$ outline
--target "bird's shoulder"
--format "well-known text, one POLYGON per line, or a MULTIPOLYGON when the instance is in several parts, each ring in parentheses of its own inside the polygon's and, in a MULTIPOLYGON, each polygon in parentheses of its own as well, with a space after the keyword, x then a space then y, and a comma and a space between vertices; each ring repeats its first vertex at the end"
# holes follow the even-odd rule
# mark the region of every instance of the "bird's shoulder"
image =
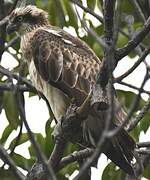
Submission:
POLYGON ((55 26, 50 26, 50 25, 48 26, 40 27, 36 29, 35 29, 32 40, 32 44, 34 44, 33 48, 34 47, 36 47, 36 45, 43 44, 41 43, 46 41, 49 42, 49 45, 53 45, 56 46, 62 50, 67 49, 71 52, 71 51, 78 55, 82 56, 84 59, 84 57, 96 61, 96 63, 100 64, 100 60, 99 59, 90 47, 83 41, 77 37, 74 36, 60 28, 55 26))

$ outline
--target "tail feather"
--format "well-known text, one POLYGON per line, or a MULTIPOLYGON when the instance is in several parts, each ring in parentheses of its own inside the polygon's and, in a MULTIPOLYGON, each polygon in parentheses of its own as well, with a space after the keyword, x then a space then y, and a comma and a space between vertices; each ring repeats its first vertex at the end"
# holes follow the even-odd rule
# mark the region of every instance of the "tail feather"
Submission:
MULTIPOLYGON (((134 157, 134 153, 135 143, 131 136, 123 129, 121 129, 121 131, 115 136, 109 139, 106 139, 105 143, 102 148, 102 152, 111 160, 118 166, 127 173, 131 175, 134 175, 134 170, 132 166, 131 162, 134 157)), ((85 143, 86 141, 87 146, 91 146, 96 147, 96 145, 100 137, 103 130, 102 125, 99 120, 93 119, 92 117, 87 120, 88 121, 83 122, 83 138, 85 143)), ((116 128, 116 125, 112 124, 112 129, 116 128)))
POLYGON ((106 142, 106 145, 103 150, 107 157, 111 159, 114 163, 127 173, 131 175, 134 175, 134 170, 131 164, 131 162, 134 156, 134 152, 135 144, 133 140, 127 133, 125 130, 121 130, 121 131, 117 136, 106 142))

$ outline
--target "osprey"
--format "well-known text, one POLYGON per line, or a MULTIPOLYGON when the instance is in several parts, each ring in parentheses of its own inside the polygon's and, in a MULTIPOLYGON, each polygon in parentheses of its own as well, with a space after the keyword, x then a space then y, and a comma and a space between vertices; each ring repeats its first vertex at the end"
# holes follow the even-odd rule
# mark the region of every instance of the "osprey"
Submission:
MULTIPOLYGON (((72 101, 72 99, 79 108, 91 92, 92 88, 96 83, 96 78, 101 66, 101 62, 95 54, 89 47, 89 46, 78 38, 74 37, 60 28, 50 25, 48 19, 48 14, 43 10, 31 5, 29 5, 23 8, 17 8, 11 13, 7 29, 8 33, 17 32, 21 38, 21 45, 20 45, 23 55, 27 62, 31 79, 34 85, 38 91, 42 92, 47 99, 57 121, 66 113, 67 108, 72 101)), ((123 128, 116 136, 111 139, 108 139, 106 144, 101 151, 117 165, 127 173, 133 175, 134 171, 131 162, 134 156, 135 142, 127 133, 123 128)), ((96 147, 96 143, 98 142, 101 132, 103 131, 107 113, 107 109, 101 112, 99 117, 95 117, 91 113, 84 123, 83 134, 83 138, 90 147, 96 147)), ((115 113, 115 117, 116 121, 111 123, 112 128, 119 126, 118 122, 122 122, 126 116, 124 111, 121 109, 115 113)), ((118 103, 115 101, 115 105, 119 107, 118 103)))

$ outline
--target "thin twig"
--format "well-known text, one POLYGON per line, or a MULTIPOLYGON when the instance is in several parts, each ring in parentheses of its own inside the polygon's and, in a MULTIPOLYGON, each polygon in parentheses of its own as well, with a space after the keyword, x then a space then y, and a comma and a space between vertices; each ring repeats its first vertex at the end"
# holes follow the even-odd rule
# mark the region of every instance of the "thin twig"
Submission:
POLYGON ((128 42, 127 45, 126 45, 122 48, 121 48, 116 51, 116 56, 115 54, 116 58, 116 61, 117 59, 116 63, 121 59, 127 55, 141 42, 145 37, 148 33, 150 29, 150 18, 148 18, 148 19, 145 23, 143 28, 133 37, 133 39, 128 42))
POLYGON ((132 0, 131 3, 133 4, 135 9, 136 9, 137 13, 137 14, 143 23, 147 20, 146 19, 143 13, 144 12, 142 12, 137 0, 132 0))
POLYGON ((145 147, 150 147, 150 141, 146 141, 148 142, 141 142, 137 143, 138 148, 145 147))
MULTIPOLYGON (((125 82, 122 81, 117 83, 128 87, 134 89, 138 91, 141 89, 137 87, 131 84, 129 84, 125 82)), ((141 88, 142 93, 146 93, 146 94, 150 95, 150 91, 147 91, 143 89, 142 90, 141 88)))
POLYGON ((48 180, 49 179, 52 180, 56 180, 55 174, 54 173, 51 167, 50 168, 46 162, 45 158, 36 142, 32 132, 27 122, 26 117, 24 106, 23 107, 22 100, 21 101, 22 97, 24 100, 24 98, 23 94, 20 94, 20 92, 18 92, 17 101, 19 111, 20 115, 20 116, 22 120, 23 121, 28 133, 30 140, 32 143, 34 148, 39 161, 42 163, 46 170, 49 176, 48 180))
POLYGON ((8 49, 10 46, 11 48, 13 44, 14 45, 17 41, 19 37, 20 36, 15 36, 14 38, 10 40, 4 48, 4 51, 8 49))
POLYGON ((76 6, 75 5, 75 9, 78 17, 82 25, 86 32, 90 34, 94 39, 95 37, 95 39, 98 43, 98 44, 104 48, 108 48, 107 45, 102 38, 101 39, 93 29, 89 28, 86 22, 87 21, 82 20, 77 10, 76 6))
POLYGON ((128 125, 127 130, 130 131, 135 127, 136 127, 136 126, 141 120, 145 115, 150 108, 150 100, 148 100, 142 109, 141 109, 139 114, 133 119, 132 119, 128 125))
MULTIPOLYGON (((12 88, 12 83, 0 83, 0 91, 11 91, 12 90, 11 86, 12 88)), ((25 85, 19 85, 19 88, 18 86, 19 91, 26 92, 32 92, 36 93, 36 91, 34 91, 34 90, 30 88, 25 85)), ((15 85, 14 85, 15 87, 17 86, 15 85)))
POLYGON ((150 154, 150 150, 148 149, 135 149, 136 152, 140 154, 145 155, 150 154))
POLYGON ((17 169, 16 165, 12 159, 11 159, 9 155, 0 143, 0 156, 2 160, 10 166, 10 168, 15 175, 18 180, 24 180, 25 178, 25 176, 17 169))
POLYGON ((87 7, 85 7, 77 0, 69 0, 78 6, 86 12, 92 15, 96 18, 98 19, 96 20, 99 20, 102 24, 103 22, 103 18, 87 7))
POLYGON ((139 91, 138 94, 133 101, 130 108, 127 116, 122 124, 117 128, 116 129, 111 131, 107 133, 108 138, 110 138, 115 135, 119 133, 121 129, 125 127, 129 121, 129 120, 131 117, 133 113, 136 109, 139 103, 141 95, 142 90, 145 84, 148 79, 147 80, 148 76, 148 72, 147 72, 142 83, 139 91))
POLYGON ((140 64, 140 63, 144 61, 146 57, 150 52, 150 47, 148 47, 142 54, 140 58, 135 62, 133 66, 122 75, 117 78, 116 78, 115 82, 118 82, 122 80, 134 71, 140 64))
POLYGON ((0 65, 0 72, 2 75, 6 75, 7 77, 11 77, 17 80, 18 80, 18 79, 32 89, 36 91, 35 87, 32 85, 30 81, 23 77, 20 77, 19 75, 12 72, 7 69, 6 69, 0 65))

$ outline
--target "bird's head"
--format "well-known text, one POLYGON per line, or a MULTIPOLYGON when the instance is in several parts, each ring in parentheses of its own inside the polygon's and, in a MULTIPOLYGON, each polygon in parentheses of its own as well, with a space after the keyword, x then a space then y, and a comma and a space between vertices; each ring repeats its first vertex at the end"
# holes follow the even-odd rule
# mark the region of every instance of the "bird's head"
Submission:
POLYGON ((16 32, 20 35, 22 35, 26 33, 27 32, 29 32, 36 27, 48 25, 49 24, 48 19, 48 13, 44 11, 43 10, 36 7, 37 6, 28 5, 28 6, 21 8, 16 8, 15 11, 14 9, 10 15, 9 22, 7 28, 7 32, 9 33, 16 32))

